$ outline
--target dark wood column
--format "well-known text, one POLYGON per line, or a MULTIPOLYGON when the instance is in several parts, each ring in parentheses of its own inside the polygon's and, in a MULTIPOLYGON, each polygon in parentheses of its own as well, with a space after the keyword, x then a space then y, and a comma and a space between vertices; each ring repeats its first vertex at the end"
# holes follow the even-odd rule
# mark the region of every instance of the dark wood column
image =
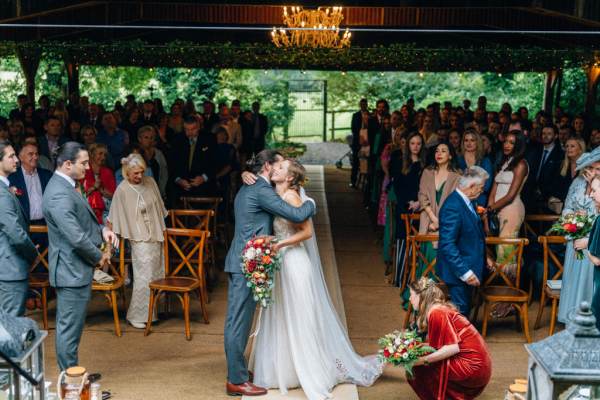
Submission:
POLYGON ((587 88, 585 108, 585 112, 588 117, 592 116, 595 110, 596 105, 597 89, 600 76, 600 66, 595 64, 588 67, 584 68, 587 78, 587 88))
POLYGON ((548 113, 552 113, 553 106, 555 94, 555 89, 559 80, 559 79, 562 74, 562 70, 551 70, 546 73, 546 77, 544 93, 543 107, 544 111, 548 113))
POLYGON ((64 60, 67 73, 68 80, 67 93, 70 100, 73 94, 79 99, 79 65, 71 60, 66 59, 64 60))
POLYGON ((35 95, 35 77, 40 63, 41 53, 38 49, 29 49, 19 48, 15 51, 26 80, 26 93, 30 102, 35 103, 36 102, 35 95))

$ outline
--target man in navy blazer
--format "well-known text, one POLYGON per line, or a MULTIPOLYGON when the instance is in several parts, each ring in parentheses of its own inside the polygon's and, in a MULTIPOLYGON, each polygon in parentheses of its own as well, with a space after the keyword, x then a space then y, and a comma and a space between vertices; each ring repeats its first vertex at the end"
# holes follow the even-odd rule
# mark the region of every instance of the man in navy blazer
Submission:
POLYGON ((37 145, 30 142, 23 145, 19 152, 20 167, 8 177, 11 187, 17 188, 17 197, 31 225, 44 225, 42 210, 42 197, 47 184, 52 176, 52 172, 38 167, 39 154, 37 145))
POLYGON ((440 277, 448 287, 451 300, 463 315, 468 316, 471 304, 472 288, 479 286, 482 279, 485 262, 485 235, 481 220, 473 203, 483 191, 485 183, 489 176, 487 172, 480 167, 474 166, 467 169, 459 181, 458 187, 446 200, 441 208, 440 215, 439 243, 437 257, 437 267, 440 277))

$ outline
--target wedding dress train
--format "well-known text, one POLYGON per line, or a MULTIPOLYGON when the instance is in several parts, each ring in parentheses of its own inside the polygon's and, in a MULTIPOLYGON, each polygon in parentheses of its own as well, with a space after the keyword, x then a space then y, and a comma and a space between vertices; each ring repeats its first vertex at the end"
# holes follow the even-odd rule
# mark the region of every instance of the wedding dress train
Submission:
MULTIPOLYGON (((284 395, 289 388, 301 387, 309 400, 319 400, 332 397, 331 392, 335 385, 342 383, 352 383, 363 386, 371 386, 381 374, 383 366, 376 356, 362 357, 355 353, 346 331, 330 299, 319 262, 312 262, 307 250, 308 242, 281 249, 282 263, 281 270, 276 273, 272 305, 262 310, 259 332, 256 338, 254 352, 254 383, 262 387, 271 388, 279 388, 284 395)), ((279 238, 287 238, 295 233, 293 224, 277 216, 274 220, 274 233, 279 238)))

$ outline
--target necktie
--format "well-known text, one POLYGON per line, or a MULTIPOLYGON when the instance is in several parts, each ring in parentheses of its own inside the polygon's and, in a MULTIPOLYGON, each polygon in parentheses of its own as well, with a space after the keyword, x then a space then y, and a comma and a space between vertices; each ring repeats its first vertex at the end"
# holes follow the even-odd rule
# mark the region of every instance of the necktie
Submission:
POLYGON ((549 153, 549 150, 545 149, 543 152, 543 153, 540 165, 538 169, 537 175, 537 179, 538 181, 541 175, 541 172, 543 168, 546 161, 547 157, 549 153))
POLYGON ((190 142, 190 148, 188 160, 188 170, 190 170, 192 165, 195 149, 196 145, 196 141, 195 139, 191 139, 190 142))

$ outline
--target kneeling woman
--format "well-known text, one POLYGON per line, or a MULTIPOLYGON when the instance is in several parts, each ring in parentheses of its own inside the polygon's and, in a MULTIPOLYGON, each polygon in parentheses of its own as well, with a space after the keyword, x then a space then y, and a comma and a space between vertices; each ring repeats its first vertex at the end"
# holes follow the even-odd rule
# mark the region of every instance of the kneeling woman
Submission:
POLYGON ((410 284, 410 300, 413 307, 417 312, 416 322, 418 330, 422 332, 427 332, 427 343, 438 350, 419 359, 415 365, 413 379, 409 379, 409 383, 420 399, 435 400, 453 399, 460 400, 472 399, 481 394, 491 378, 491 359, 484 341, 479 333, 464 316, 460 314, 452 304, 448 302, 446 294, 433 280, 424 277, 410 284))

